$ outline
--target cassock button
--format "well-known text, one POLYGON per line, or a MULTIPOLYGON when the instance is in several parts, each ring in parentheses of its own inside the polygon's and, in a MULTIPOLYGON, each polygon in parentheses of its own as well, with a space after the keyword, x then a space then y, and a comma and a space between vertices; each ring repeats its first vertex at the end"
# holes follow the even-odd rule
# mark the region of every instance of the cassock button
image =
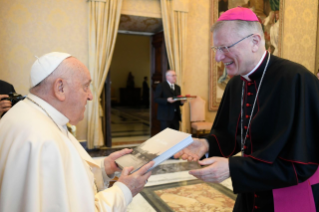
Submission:
POLYGON ((252 96, 253 94, 254 93, 248 92, 248 96, 252 96))
POLYGON ((244 128, 246 131, 248 127, 246 126, 244 126, 244 128))
POLYGON ((244 149, 247 149, 247 146, 245 144, 244 149))
POLYGON ((257 198, 259 196, 256 194, 254 194, 254 197, 257 198))
POLYGON ((250 136, 249 137, 248 133, 246 137, 249 138, 250 136))
POLYGON ((257 209, 260 207, 256 206, 253 208, 257 209))
POLYGON ((250 116, 248 115, 246 115, 247 120, 250 116))
POLYGON ((250 107, 251 106, 248 102, 246 105, 246 107, 250 107))
POLYGON ((249 86, 253 85, 253 83, 249 82, 248 85, 249 86))

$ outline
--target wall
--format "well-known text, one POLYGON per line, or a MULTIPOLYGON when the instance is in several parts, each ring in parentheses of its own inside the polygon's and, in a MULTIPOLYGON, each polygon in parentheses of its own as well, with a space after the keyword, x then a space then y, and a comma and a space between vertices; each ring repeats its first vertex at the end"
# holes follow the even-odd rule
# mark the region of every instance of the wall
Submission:
MULTIPOLYGON (((185 84, 183 93, 185 94, 198 95, 203 98, 206 102, 206 117, 207 121, 214 121, 215 116, 216 112, 208 111, 208 107, 209 81, 209 63, 210 65, 209 48, 210 44, 209 41, 211 34, 209 33, 210 27, 210 0, 197 0, 195 1, 189 1, 188 24, 187 38, 186 65, 183 76, 185 84)), ((183 106, 186 111, 183 119, 186 123, 187 129, 189 129, 189 109, 188 104, 183 106)))
MULTIPOLYGON (((34 55, 39 56, 49 52, 56 51, 67 52, 78 58, 86 65, 88 65, 88 5, 86 0, 31 0, 27 1, 21 0, 12 0, 8 1, 0 1, 0 62, 0 79, 7 81, 13 84, 17 92, 24 95, 28 93, 29 85, 29 75, 30 69, 35 59, 34 55)), ((160 17, 160 13, 159 0, 123 0, 122 8, 123 14, 126 14, 155 17, 160 17)), ((87 115, 77 126, 77 138, 80 140, 86 140, 87 132, 87 115)))
POLYGON ((308 1, 300 0, 285 0, 284 5, 284 11, 283 34, 283 42, 282 57, 299 63, 303 65, 312 72, 315 72, 316 60, 317 25, 318 15, 318 0, 306 0, 308 1))
POLYGON ((121 14, 131 15, 138 16, 148 17, 161 18, 160 0, 123 0, 121 14))
POLYGON ((150 37, 137 35, 118 34, 115 47, 111 65, 110 68, 111 74, 112 88, 117 100, 120 100, 119 88, 125 88, 128 75, 131 71, 134 77, 135 87, 141 88, 142 93, 142 85, 145 75, 150 81, 150 55, 151 51, 150 42, 150 37))
MULTIPOLYGON (((0 55, 0 79, 7 81, 13 84, 17 92, 25 95, 28 93, 29 85, 29 75, 30 69, 35 59, 34 55, 41 56, 46 53, 54 51, 68 52, 79 59, 86 65, 88 64, 88 5, 86 0, 31 0, 27 1, 23 0, 12 0, 8 1, 0 1, 0 55)), ((78 129, 77 136, 80 139, 86 139, 86 124, 84 120, 78 125, 78 129)))

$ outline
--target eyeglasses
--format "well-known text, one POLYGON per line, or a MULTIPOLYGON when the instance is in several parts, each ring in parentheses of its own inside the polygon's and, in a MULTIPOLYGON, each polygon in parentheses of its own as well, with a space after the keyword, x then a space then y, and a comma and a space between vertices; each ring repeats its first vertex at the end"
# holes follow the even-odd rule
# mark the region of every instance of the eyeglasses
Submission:
POLYGON ((247 36, 233 44, 229 46, 216 47, 212 46, 214 47, 210 47, 212 48, 214 52, 217 52, 218 50, 222 52, 223 53, 228 53, 229 51, 228 49, 234 46, 240 42, 246 39, 247 38, 248 38, 254 34, 251 34, 247 36))

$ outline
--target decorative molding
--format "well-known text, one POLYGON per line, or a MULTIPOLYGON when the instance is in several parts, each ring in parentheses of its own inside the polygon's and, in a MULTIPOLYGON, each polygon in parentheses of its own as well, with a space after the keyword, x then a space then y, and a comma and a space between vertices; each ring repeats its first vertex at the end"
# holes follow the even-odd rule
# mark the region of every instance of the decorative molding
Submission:
MULTIPOLYGON (((209 104, 208 106, 210 111, 215 111, 218 109, 221 99, 218 99, 217 96, 216 84, 217 80, 216 70, 217 68, 217 63, 214 58, 215 55, 214 52, 211 48, 211 47, 213 43, 213 38, 211 34, 211 29, 209 29, 210 39, 210 47, 209 45, 210 51, 210 62, 209 81, 209 104)), ((217 21, 218 17, 218 0, 211 0, 210 3, 210 9, 211 13, 210 20, 210 26, 217 21)))
POLYGON ((278 43, 278 57, 282 57, 282 46, 284 34, 284 19, 285 21, 284 14, 285 10, 284 9, 284 2, 286 1, 282 0, 280 1, 279 12, 279 20, 280 20, 279 24, 279 28, 278 43))

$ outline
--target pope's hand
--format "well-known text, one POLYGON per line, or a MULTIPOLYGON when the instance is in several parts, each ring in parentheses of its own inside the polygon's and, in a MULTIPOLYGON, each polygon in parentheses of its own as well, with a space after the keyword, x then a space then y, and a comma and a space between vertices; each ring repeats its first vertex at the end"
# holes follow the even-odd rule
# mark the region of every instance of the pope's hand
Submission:
POLYGON ((148 179, 151 175, 151 171, 147 172, 154 164, 154 161, 152 161, 143 166, 137 171, 132 174, 129 173, 135 168, 131 167, 128 167, 124 168, 118 181, 124 184, 131 190, 132 194, 133 197, 141 191, 144 187, 147 182, 148 179))
POLYGON ((10 109, 12 105, 11 106, 11 101, 7 100, 1 100, 4 98, 8 98, 9 96, 4 94, 0 94, 0 116, 5 112, 9 110, 10 109))
POLYGON ((203 139, 193 138, 193 143, 179 152, 174 155, 175 158, 181 158, 185 160, 192 161, 196 161, 200 159, 204 154, 208 152, 209 147, 208 143, 206 139, 203 139))
POLYGON ((228 158, 218 157, 210 157, 212 158, 207 158, 199 162, 200 165, 207 165, 209 166, 200 169, 188 171, 190 172, 188 173, 206 182, 219 183, 230 177, 229 164, 229 162, 228 158))
POLYGON ((111 175, 115 172, 120 170, 117 166, 115 162, 116 159, 126 154, 128 154, 132 152, 134 150, 125 148, 119 151, 117 151, 111 154, 107 157, 104 160, 105 171, 107 175, 111 175))

